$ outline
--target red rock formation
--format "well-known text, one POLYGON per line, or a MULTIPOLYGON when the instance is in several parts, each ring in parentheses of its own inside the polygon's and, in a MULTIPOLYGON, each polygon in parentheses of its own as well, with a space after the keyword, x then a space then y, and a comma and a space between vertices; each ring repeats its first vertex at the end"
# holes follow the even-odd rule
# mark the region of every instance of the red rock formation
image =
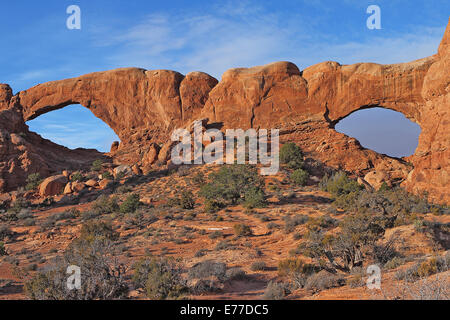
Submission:
MULTIPOLYGON (((363 175, 376 170, 377 175, 403 182, 408 189, 417 193, 429 192, 432 199, 442 202, 449 202, 449 122, 450 27, 449 23, 437 55, 408 63, 388 65, 365 63, 345 66, 335 62, 324 62, 301 71, 292 63, 280 62, 260 67, 228 70, 220 83, 205 73, 195 72, 184 76, 176 72, 163 70, 123 69, 94 73, 76 78, 42 84, 13 96, 10 88, 4 85, 0 86, 0 125, 6 134, 18 133, 25 128, 24 122, 45 113, 73 104, 80 104, 88 108, 114 130, 122 140, 118 148, 113 148, 110 155, 119 163, 150 165, 157 159, 166 162, 170 149, 169 136, 174 128, 184 127, 197 118, 204 117, 227 128, 280 128, 283 135, 282 140, 294 140, 311 156, 318 158, 327 164, 363 175), (335 131, 334 126, 339 120, 358 110, 376 106, 397 110, 421 126, 422 132, 416 153, 408 159, 412 166, 402 160, 390 158, 362 148, 357 141, 335 131), (164 145, 160 152, 159 145, 164 145)), ((26 154, 23 172, 30 172, 28 168, 46 163, 50 172, 55 166, 50 155, 33 150, 44 142, 36 138, 25 139, 29 144, 22 148, 21 155, 26 154)), ((20 152, 9 153, 2 150, 0 174, 10 173, 3 181, 8 181, 8 188, 18 185, 9 180, 23 181, 23 175, 4 160, 13 155, 19 159, 20 152)), ((15 136, 1 145, 18 149, 21 142, 20 137, 15 136)))

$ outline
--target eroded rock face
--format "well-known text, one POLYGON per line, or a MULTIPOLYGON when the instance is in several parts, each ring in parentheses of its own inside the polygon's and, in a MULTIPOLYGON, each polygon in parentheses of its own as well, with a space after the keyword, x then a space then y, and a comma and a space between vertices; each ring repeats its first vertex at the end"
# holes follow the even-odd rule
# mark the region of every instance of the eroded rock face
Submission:
POLYGON ((53 176, 46 179, 40 184, 39 188, 39 192, 42 197, 52 196, 60 194, 64 192, 65 188, 66 185, 68 181, 66 176, 62 175, 57 175, 59 176, 53 176))
POLYGON ((75 170, 82 168, 96 159, 105 158, 105 156, 96 150, 82 150, 84 149, 71 150, 67 149, 41 137, 35 133, 29 131, 28 127, 24 121, 20 107, 17 101, 17 96, 12 96, 12 90, 6 85, 0 85, 0 191, 14 190, 25 185, 28 175, 35 173, 39 173, 43 178, 66 169, 75 170))
POLYGON ((208 118, 211 125, 221 128, 263 129, 280 128, 282 141, 295 141, 307 152, 308 156, 319 159, 327 165, 353 172, 363 177, 370 172, 382 172, 385 180, 401 182, 411 191, 418 193, 428 191, 432 199, 441 202, 449 202, 449 121, 450 27, 448 27, 436 55, 408 63, 385 65, 366 63, 343 65, 331 61, 318 64, 301 71, 291 62, 282 62, 246 69, 233 69, 226 72, 220 82, 205 73, 194 72, 184 76, 174 71, 160 70, 150 71, 132 68, 93 73, 77 78, 45 83, 14 95, 8 85, 0 85, 0 126, 1 130, 0 167, 0 187, 15 188, 34 167, 44 167, 49 173, 60 169, 61 163, 53 160, 62 147, 54 145, 29 132, 24 122, 43 114, 73 104, 80 104, 88 108, 114 130, 121 139, 121 143, 112 148, 110 155, 117 163, 147 167, 156 162, 168 162, 170 153, 170 134, 176 128, 186 127, 195 119, 208 118), (376 106, 397 110, 421 126, 422 131, 416 153, 407 159, 393 159, 362 148, 358 141, 333 130, 336 122, 357 110, 376 106), (42 145, 51 152, 39 152, 42 145))

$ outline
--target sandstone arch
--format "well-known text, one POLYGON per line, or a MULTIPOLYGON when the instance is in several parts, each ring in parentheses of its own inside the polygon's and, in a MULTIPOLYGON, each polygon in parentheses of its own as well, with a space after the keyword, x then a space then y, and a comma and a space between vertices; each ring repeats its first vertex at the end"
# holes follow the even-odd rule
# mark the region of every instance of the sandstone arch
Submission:
MULTIPOLYGON (((13 96, 8 86, 0 86, 0 118, 13 116, 5 111, 13 112, 23 122, 55 109, 71 104, 78 103, 87 107, 114 130, 123 142, 118 153, 112 155, 117 161, 140 163, 149 151, 151 143, 159 144, 165 142, 173 128, 184 126, 196 118, 207 117, 213 122, 220 122, 224 128, 281 128, 285 139, 295 140, 309 153, 330 165, 352 171, 362 175, 371 170, 384 170, 394 179, 402 181, 409 190, 418 193, 428 192, 433 199, 442 202, 448 202, 450 197, 448 193, 450 162, 449 117, 448 113, 450 85, 450 23, 436 55, 408 63, 385 65, 362 63, 347 66, 331 61, 318 64, 301 71, 293 63, 280 62, 260 67, 233 69, 226 72, 220 82, 206 74, 197 72, 185 76, 173 71, 162 70, 150 71, 132 68, 93 73, 81 77, 42 84, 13 96), (335 132, 332 124, 357 110, 371 106, 381 106, 403 113, 406 117, 420 125, 422 129, 416 153, 407 159, 414 167, 408 166, 405 162, 390 158, 362 148, 356 140, 335 132)), ((0 172, 15 172, 13 168, 0 161, 0 172)), ((2 148, 8 147, 8 142, 2 141, 2 148)), ((8 124, 1 122, 6 129, 8 124)))

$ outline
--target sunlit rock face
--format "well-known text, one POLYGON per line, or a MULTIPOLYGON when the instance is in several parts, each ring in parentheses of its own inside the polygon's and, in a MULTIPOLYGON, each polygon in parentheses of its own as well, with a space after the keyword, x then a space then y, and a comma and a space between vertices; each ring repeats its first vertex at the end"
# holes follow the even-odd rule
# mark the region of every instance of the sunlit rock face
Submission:
POLYGON ((399 181, 409 190, 420 194, 426 191, 432 199, 441 202, 448 202, 450 143, 449 135, 450 29, 448 25, 437 55, 407 63, 388 65, 365 63, 344 66, 332 61, 312 66, 302 71, 290 62, 279 62, 260 67, 227 70, 220 82, 205 73, 195 72, 185 76, 173 71, 129 68, 89 74, 76 78, 45 83, 14 95, 7 85, 0 85, 0 116, 3 139, 1 143, 0 171, 3 189, 14 188, 22 182, 24 176, 34 168, 42 166, 56 172, 64 162, 54 160, 62 149, 28 132, 24 122, 43 114, 73 104, 80 104, 88 108, 114 130, 122 142, 110 155, 116 162, 143 165, 144 159, 155 158, 155 144, 161 146, 166 142, 175 128, 184 127, 197 118, 206 118, 223 129, 232 128, 281 129, 282 141, 292 140, 297 142, 308 154, 335 168, 340 168, 363 176, 372 171, 382 172, 388 179, 399 181), (416 154, 405 159, 413 165, 362 148, 358 141, 334 130, 334 125, 354 111, 375 106, 391 109, 402 113, 409 119, 419 124, 422 130, 416 154), (9 135, 25 132, 14 144, 9 135), (45 144, 47 152, 31 151, 45 144), (11 154, 18 159, 11 163, 11 154))

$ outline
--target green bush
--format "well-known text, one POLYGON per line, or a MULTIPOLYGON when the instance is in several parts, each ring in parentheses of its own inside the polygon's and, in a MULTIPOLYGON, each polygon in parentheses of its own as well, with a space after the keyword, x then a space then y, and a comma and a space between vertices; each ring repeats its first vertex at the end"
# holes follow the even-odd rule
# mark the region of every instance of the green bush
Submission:
POLYGON ((5 247, 3 242, 0 242, 0 256, 6 256, 8 254, 5 247))
POLYGON ((206 213, 215 213, 219 211, 224 208, 224 204, 218 201, 213 200, 210 200, 206 201, 204 209, 206 213))
POLYGON ((257 261, 253 263, 252 262, 250 269, 253 271, 263 271, 267 270, 267 266, 265 262, 263 261, 257 261))
POLYGON ((307 184, 309 176, 309 173, 306 171, 302 169, 296 169, 291 175, 290 177, 293 182, 297 185, 301 186, 305 186, 307 184))
POLYGON ((182 209, 191 210, 195 208, 195 199, 194 194, 190 191, 186 190, 182 192, 180 197, 178 198, 171 199, 168 201, 168 205, 172 207, 174 206, 178 206, 182 209))
POLYGON ((375 243, 383 236, 385 231, 384 226, 384 216, 367 213, 356 213, 348 216, 341 221, 340 226, 340 231, 332 235, 326 233, 319 229, 313 228, 306 234, 306 240, 298 247, 305 256, 315 259, 319 265, 324 266, 328 260, 328 269, 332 270, 351 271, 354 267, 361 266, 365 256, 373 254, 375 243))
POLYGON ((318 273, 312 275, 306 280, 305 288, 309 290, 320 291, 327 289, 344 286, 346 282, 345 279, 338 275, 330 273, 324 270, 323 270, 318 273))
POLYGON ((359 185, 356 181, 350 179, 345 172, 342 171, 335 173, 330 177, 326 175, 322 181, 321 186, 323 190, 328 192, 332 194, 334 198, 338 198, 339 196, 346 195, 353 192, 359 192, 363 187, 359 185))
POLYGON ((226 274, 227 268, 225 263, 212 261, 213 260, 208 260, 196 264, 189 269, 188 275, 189 279, 215 279, 221 282, 226 280, 226 274))
POLYGON ((83 224, 81 230, 80 240, 89 242, 93 242, 97 240, 105 240, 116 241, 119 237, 119 233, 115 231, 111 223, 100 221, 90 221, 83 224))
POLYGON ((243 224, 237 224, 233 226, 233 227, 235 235, 240 237, 240 236, 244 237, 247 236, 251 236, 253 233, 250 227, 250 226, 243 224))
POLYGON ((214 201, 221 204, 222 206, 233 205, 240 203, 245 202, 247 196, 248 205, 257 205, 261 204, 261 197, 264 192, 264 183, 259 175, 256 167, 248 165, 231 165, 229 166, 224 166, 217 172, 210 174, 209 178, 210 182, 202 187, 199 194, 208 201, 214 201))
POLYGON ((102 177, 103 179, 112 180, 114 179, 112 174, 108 171, 106 171, 102 173, 102 177))
POLYGON ((114 248, 110 242, 104 241, 96 241, 92 242, 80 241, 76 241, 71 244, 62 257, 58 258, 53 265, 47 267, 45 271, 39 272, 25 283, 25 292, 28 297, 33 300, 108 300, 126 298, 129 290, 125 280, 126 266, 118 262, 115 256, 114 248), (67 279, 68 281, 67 267, 73 265, 80 267, 81 271, 81 288, 78 290, 67 290, 67 279))
POLYGON ((96 172, 100 172, 102 170, 103 162, 101 159, 97 159, 99 160, 95 160, 92 164, 91 170, 96 172))
POLYGON ((28 176, 26 181, 27 183, 25 188, 27 191, 34 190, 39 186, 42 181, 41 177, 39 173, 34 173, 36 174, 31 174, 28 176))
POLYGON ((267 287, 264 292, 263 297, 264 300, 283 300, 290 292, 288 288, 285 284, 281 283, 277 283, 272 281, 270 281, 267 287))
POLYGON ((82 182, 84 179, 84 177, 82 173, 80 172, 76 172, 72 174, 71 179, 72 182, 82 182))
POLYGON ((120 212, 123 213, 132 213, 136 211, 139 207, 141 205, 140 198, 139 194, 130 194, 126 199, 120 206, 120 212))
POLYGON ((192 182, 197 186, 202 186, 206 183, 204 175, 202 172, 198 172, 192 179, 192 182))
POLYGON ((171 260, 163 258, 159 259, 154 258, 146 260, 142 260, 134 265, 134 270, 133 281, 136 288, 144 289, 148 298, 155 300, 176 299, 183 298, 188 292, 188 288, 182 277, 182 269, 171 260))
POLYGON ((305 215, 299 214, 297 214, 293 216, 285 216, 284 215, 283 220, 285 223, 285 231, 287 234, 293 232, 297 226, 305 224, 309 219, 309 217, 305 215))
POLYGON ((297 169, 301 169, 303 166, 303 153, 300 148, 294 143, 286 143, 281 147, 280 152, 280 162, 288 167, 288 168, 296 170, 297 169))
POLYGON ((313 265, 305 263, 302 259, 298 258, 290 258, 288 259, 280 260, 278 264, 278 272, 279 276, 284 277, 288 276, 287 277, 291 276, 295 274, 305 274, 309 275, 314 272, 315 269, 313 265))
POLYGON ((3 240, 7 237, 9 237, 13 235, 14 234, 8 226, 4 225, 0 225, 0 240, 3 240))
POLYGON ((119 211, 119 207, 118 203, 117 198, 113 197, 110 198, 109 196, 105 195, 100 195, 94 203, 91 208, 94 212, 100 215, 103 214, 111 214, 119 211))
POLYGON ((245 199, 243 204, 245 208, 249 209, 266 207, 267 203, 265 199, 265 195, 262 189, 258 188, 251 188, 245 193, 244 198, 245 199))

